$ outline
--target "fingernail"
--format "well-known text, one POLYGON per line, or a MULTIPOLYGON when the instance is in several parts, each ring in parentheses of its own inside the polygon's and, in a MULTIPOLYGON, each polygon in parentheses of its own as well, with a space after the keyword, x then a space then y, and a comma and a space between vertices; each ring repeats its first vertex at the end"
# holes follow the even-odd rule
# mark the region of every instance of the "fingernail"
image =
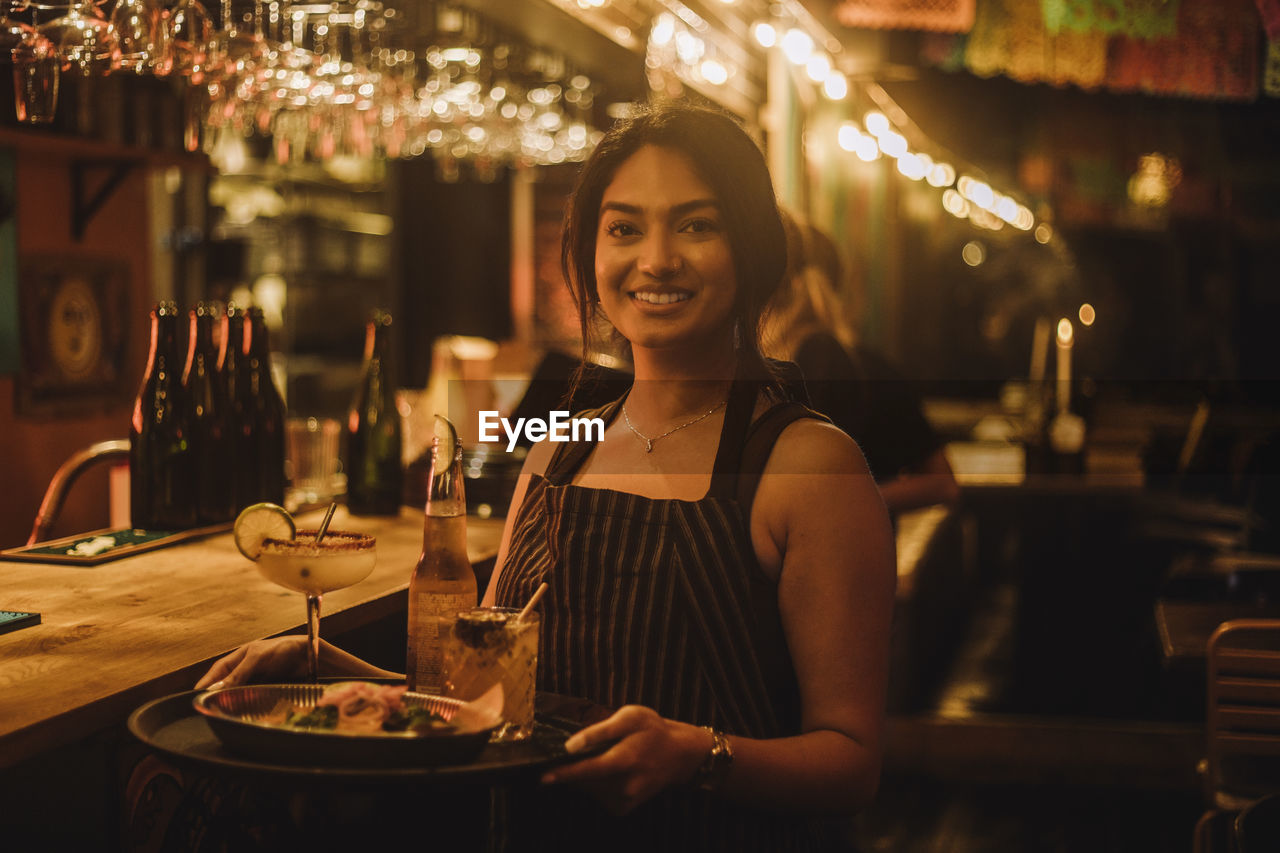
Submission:
POLYGON ((219 680, 209 685, 206 689, 209 690, 217 690, 222 688, 226 685, 224 680, 219 680))
POLYGON ((583 748, 584 744, 584 738, 576 734, 566 740, 564 744, 565 751, 569 753, 575 753, 583 748))

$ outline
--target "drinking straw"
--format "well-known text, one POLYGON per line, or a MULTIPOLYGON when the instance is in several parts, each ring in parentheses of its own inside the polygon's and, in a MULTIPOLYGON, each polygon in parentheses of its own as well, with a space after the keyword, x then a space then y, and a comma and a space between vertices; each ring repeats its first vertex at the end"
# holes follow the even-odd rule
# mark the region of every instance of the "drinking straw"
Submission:
POLYGON ((319 544, 327 531, 335 512, 337 505, 336 501, 331 503, 317 531, 315 538, 315 543, 319 544))
POLYGON ((547 589, 549 585, 544 581, 535 591, 529 600, 516 618, 517 623, 522 622, 535 606, 547 589))

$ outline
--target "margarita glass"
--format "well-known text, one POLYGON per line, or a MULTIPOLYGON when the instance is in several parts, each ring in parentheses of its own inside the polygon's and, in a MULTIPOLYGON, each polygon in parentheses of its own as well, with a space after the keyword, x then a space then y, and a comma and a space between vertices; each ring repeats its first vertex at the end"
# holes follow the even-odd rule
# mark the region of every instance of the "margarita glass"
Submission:
POLYGON ((318 677, 319 623, 322 594, 350 586, 365 579, 373 570, 376 559, 376 541, 374 537, 353 532, 329 531, 318 541, 314 530, 300 530, 294 539, 265 538, 261 543, 261 550, 256 561, 260 572, 268 581, 306 595, 309 673, 313 684, 318 677))

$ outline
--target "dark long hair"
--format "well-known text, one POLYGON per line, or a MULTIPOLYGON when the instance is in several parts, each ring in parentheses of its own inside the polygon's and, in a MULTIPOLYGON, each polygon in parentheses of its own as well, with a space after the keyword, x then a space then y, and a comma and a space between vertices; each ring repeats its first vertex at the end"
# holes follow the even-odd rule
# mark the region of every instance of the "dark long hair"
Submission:
POLYGON ((696 173, 715 192, 725 224, 738 285, 733 312, 739 333, 739 369, 748 377, 761 379, 776 389, 776 377, 760 350, 763 312, 783 279, 788 251, 772 183, 762 152, 734 118, 720 111, 679 102, 666 101, 639 107, 631 115, 618 121, 605 135, 583 167, 566 209, 561 251, 562 268, 577 308, 583 339, 583 362, 589 361, 599 300, 595 270, 595 253, 601 201, 618 168, 640 148, 651 145, 672 149, 688 156, 696 173))

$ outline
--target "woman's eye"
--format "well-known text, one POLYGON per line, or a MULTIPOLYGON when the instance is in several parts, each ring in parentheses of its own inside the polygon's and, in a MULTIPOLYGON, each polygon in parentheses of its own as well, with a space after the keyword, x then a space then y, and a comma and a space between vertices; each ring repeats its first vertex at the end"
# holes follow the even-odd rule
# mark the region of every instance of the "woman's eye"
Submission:
POLYGON ((683 231, 694 233, 709 233, 718 230, 716 223, 712 220, 705 218, 698 218, 686 222, 682 228, 683 231))
POLYGON ((615 221, 605 225, 605 234, 611 237, 618 237, 629 236, 638 232, 628 223, 621 221, 615 221))

